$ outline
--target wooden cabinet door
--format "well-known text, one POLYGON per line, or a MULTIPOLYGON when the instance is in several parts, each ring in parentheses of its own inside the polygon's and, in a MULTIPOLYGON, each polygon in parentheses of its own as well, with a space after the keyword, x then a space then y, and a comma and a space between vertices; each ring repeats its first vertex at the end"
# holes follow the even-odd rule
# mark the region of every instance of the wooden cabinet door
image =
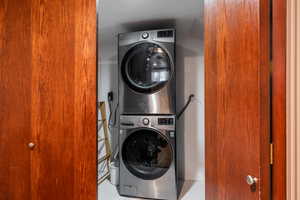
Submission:
POLYGON ((269 53, 269 0, 205 0, 205 54, 206 76, 206 145, 206 200, 270 200, 269 192, 270 182, 269 147, 269 128, 270 124, 269 101, 269 76, 270 72, 269 53), (246 179, 247 174, 257 178, 257 182, 254 187, 247 184, 246 179))
POLYGON ((2 0, 0 3, 0 200, 11 200, 30 199, 30 152, 26 146, 31 136, 31 50, 30 31, 31 10, 28 6, 29 0, 20 1, 14 0, 2 0))
POLYGON ((0 199, 9 200, 18 199, 29 200, 96 200, 96 194, 96 89, 96 8, 94 0, 48 0, 1 0, 0 6, 0 120, 0 199), (34 148, 27 147, 30 142, 34 144, 34 148))

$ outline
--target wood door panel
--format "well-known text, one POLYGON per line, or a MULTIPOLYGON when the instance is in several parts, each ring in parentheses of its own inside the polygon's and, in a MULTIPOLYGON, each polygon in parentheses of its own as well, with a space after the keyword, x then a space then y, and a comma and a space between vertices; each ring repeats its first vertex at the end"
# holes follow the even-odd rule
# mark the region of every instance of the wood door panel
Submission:
POLYGON ((282 200, 289 199, 287 192, 287 168, 287 140, 286 138, 288 135, 286 131, 290 129, 287 126, 287 106, 290 107, 287 103, 286 94, 288 94, 287 85, 288 70, 291 71, 291 69, 286 68, 288 55, 287 51, 288 35, 294 24, 287 22, 287 19, 292 20, 292 11, 288 12, 289 9, 287 5, 291 5, 299 1, 273 0, 273 30, 272 51, 273 55, 272 62, 272 138, 274 145, 274 156, 275 154, 272 176, 273 183, 272 184, 272 196, 273 200, 282 200))
POLYGON ((28 141, 30 140, 31 122, 30 112, 31 108, 31 43, 30 38, 31 38, 30 23, 31 17, 29 0, 20 1, 14 0, 0 2, 0 200, 9 200, 30 199, 30 152, 27 147, 28 141))
POLYGON ((32 91, 33 97, 32 117, 33 139, 38 145, 33 153, 32 164, 32 193, 33 199, 96 199, 96 193, 96 70, 96 27, 95 2, 82 0, 76 1, 56 1, 33 1, 33 23, 32 27, 33 37, 33 87, 32 91))
POLYGON ((75 167, 74 158, 74 149, 73 147, 76 130, 74 124, 74 102, 75 96, 74 92, 76 84, 74 81, 74 61, 75 57, 74 52, 75 43, 74 36, 74 19, 73 15, 74 7, 74 3, 70 1, 33 1, 32 8, 33 19, 32 28, 33 37, 32 90, 32 139, 37 145, 32 154, 32 163, 31 167, 32 175, 32 198, 36 200, 49 199, 74 199, 74 171, 75 167))
POLYGON ((269 68, 268 61, 268 8, 265 0, 256 1, 250 0, 224 1, 218 0, 206 0, 205 5, 205 54, 206 76, 206 170, 206 200, 247 200, 262 199, 262 182, 268 185, 263 174, 264 162, 268 163, 266 156, 261 156, 261 152, 269 146, 261 147, 264 141, 268 141, 268 130, 269 124, 268 113, 268 74, 269 68), (260 178, 255 191, 251 190, 245 179, 248 174, 260 178), (261 12, 267 12, 262 16, 261 12))
POLYGON ((75 90, 75 108, 74 112, 75 116, 74 120, 76 133, 76 136, 74 140, 74 150, 77 154, 74 159, 75 167, 74 187, 75 191, 75 196, 74 200, 93 200, 97 199, 97 137, 96 125, 97 123, 96 104, 97 100, 96 93, 97 93, 96 86, 97 81, 96 60, 96 1, 92 0, 77 0, 75 3, 76 16, 75 14, 75 41, 77 41, 75 48, 75 74, 74 78, 76 85, 75 90))
POLYGON ((95 200, 97 188, 96 135, 96 6, 94 0, 54 0, 50 1, 38 0, 26 0, 22 1, 10 0, 0 1, 0 134, 0 199, 7 200, 46 200, 50 199, 65 200, 95 200), (32 141, 37 145, 31 151, 27 145, 32 141))

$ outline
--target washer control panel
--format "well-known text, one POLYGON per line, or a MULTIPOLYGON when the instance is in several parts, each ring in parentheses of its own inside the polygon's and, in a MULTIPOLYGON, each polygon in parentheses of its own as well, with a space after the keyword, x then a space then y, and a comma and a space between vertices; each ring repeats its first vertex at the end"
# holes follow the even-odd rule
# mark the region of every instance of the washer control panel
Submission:
POLYGON ((121 115, 120 118, 120 128, 123 129, 128 129, 144 127, 154 128, 166 130, 175 130, 175 115, 161 115, 157 116, 153 115, 144 116, 138 115, 121 115))

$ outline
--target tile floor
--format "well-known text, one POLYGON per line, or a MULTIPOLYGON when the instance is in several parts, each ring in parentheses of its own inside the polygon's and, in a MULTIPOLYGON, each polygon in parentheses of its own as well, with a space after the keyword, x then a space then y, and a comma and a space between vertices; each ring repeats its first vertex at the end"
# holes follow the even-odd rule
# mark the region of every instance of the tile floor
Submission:
MULTIPOLYGON (((204 200, 204 184, 200 182, 190 181, 185 181, 179 200, 200 200, 199 197, 202 196, 204 200)), ((107 179, 106 181, 99 186, 98 191, 98 199, 101 200, 143 200, 139 198, 134 198, 120 197, 118 193, 116 187, 111 184, 107 179)))

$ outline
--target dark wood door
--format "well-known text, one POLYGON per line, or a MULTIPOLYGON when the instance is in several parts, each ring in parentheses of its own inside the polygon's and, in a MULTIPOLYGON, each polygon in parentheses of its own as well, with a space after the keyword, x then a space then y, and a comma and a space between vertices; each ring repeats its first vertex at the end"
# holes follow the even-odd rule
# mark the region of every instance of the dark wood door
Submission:
POLYGON ((30 152, 27 147, 27 142, 30 141, 31 133, 31 51, 30 28, 31 12, 28 0, 20 1, 0 1, 0 200, 9 200, 30 199, 30 152))
POLYGON ((0 4, 0 140, 0 199, 7 200, 19 199, 44 200, 51 199, 96 200, 96 74, 96 8, 94 0, 53 0, 49 1, 39 0, 2 0, 0 4), (34 149, 27 146, 30 142, 34 144, 34 149))
POLYGON ((215 0, 205 0, 205 54, 206 76, 206 131, 205 135, 206 141, 206 200, 270 200, 269 192, 270 182, 269 147, 269 128, 270 124, 269 101, 269 76, 270 72, 269 51, 269 0, 235 0, 231 1, 215 0), (258 179, 256 184, 251 186, 246 183, 246 175, 250 175, 258 179))

